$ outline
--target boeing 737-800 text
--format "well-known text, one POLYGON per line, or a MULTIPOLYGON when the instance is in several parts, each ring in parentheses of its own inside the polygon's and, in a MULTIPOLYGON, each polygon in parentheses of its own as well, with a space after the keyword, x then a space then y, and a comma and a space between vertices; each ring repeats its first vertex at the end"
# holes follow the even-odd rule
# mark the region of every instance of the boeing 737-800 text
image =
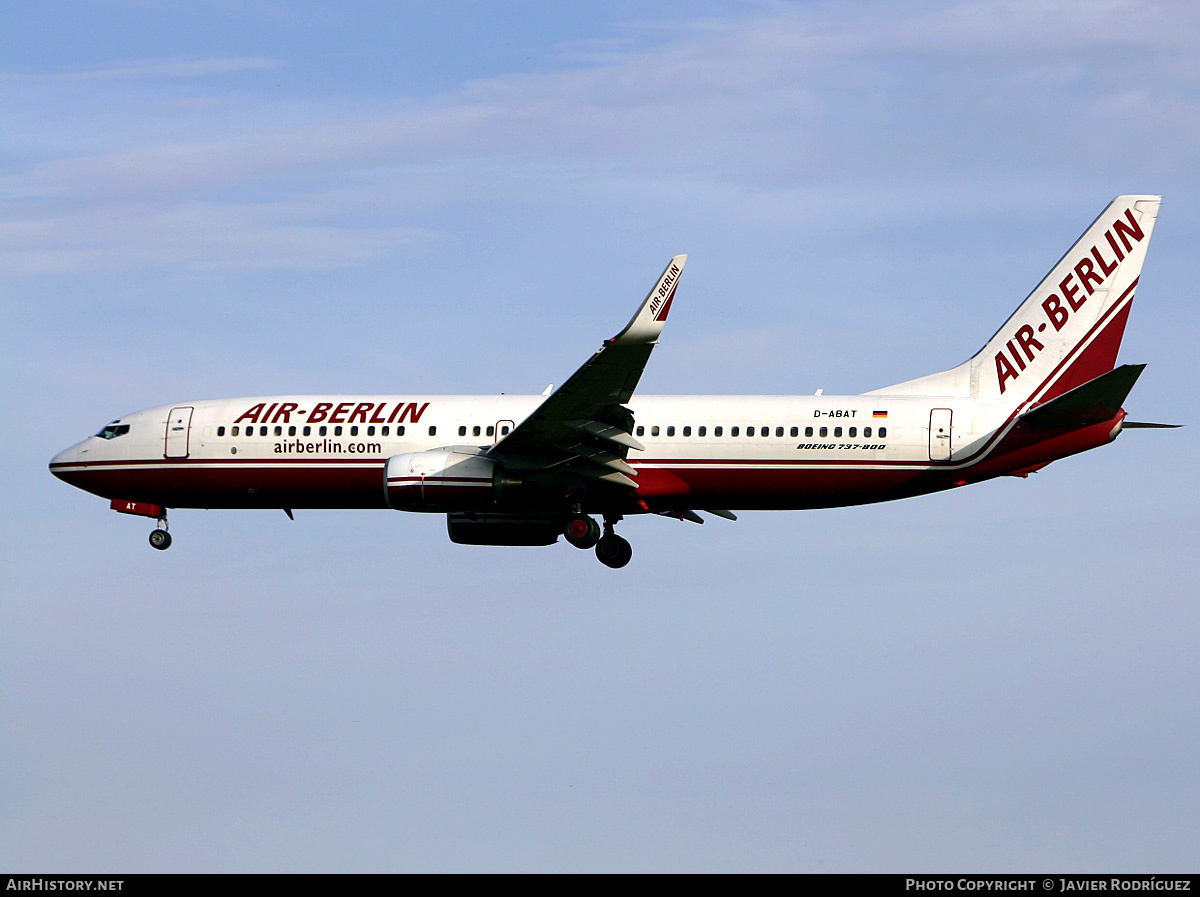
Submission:
POLYGON ((626 515, 651 513, 701 522, 700 511, 734 520, 732 510, 807 509, 877 502, 953 488, 1002 475, 1023 476, 1063 457, 1106 444, 1128 426, 1122 404, 1144 365, 1114 365, 1161 199, 1156 196, 1117 196, 976 356, 949 370, 855 396, 635 396, 635 388, 672 308, 686 256, 674 257, 625 329, 602 345, 557 391, 541 396, 296 395, 179 402, 125 416, 52 459, 50 469, 59 479, 110 500, 114 510, 158 519, 150 544, 169 547, 167 508, 315 508, 386 508, 444 514, 454 542, 489 545, 548 545, 562 537, 614 568, 628 564, 632 548, 613 528, 626 515))

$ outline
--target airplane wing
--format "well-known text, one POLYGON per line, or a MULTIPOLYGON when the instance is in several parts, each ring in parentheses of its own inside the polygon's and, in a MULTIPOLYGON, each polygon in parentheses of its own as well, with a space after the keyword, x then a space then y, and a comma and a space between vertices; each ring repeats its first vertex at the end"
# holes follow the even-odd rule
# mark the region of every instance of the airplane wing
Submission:
POLYGON ((666 321, 687 256, 682 254, 672 259, 630 322, 618 335, 610 339, 528 417, 484 454, 503 459, 508 467, 524 470, 565 470, 586 478, 636 488, 634 469, 625 461, 629 450, 645 448, 633 436, 633 414, 623 405, 630 399, 666 321))

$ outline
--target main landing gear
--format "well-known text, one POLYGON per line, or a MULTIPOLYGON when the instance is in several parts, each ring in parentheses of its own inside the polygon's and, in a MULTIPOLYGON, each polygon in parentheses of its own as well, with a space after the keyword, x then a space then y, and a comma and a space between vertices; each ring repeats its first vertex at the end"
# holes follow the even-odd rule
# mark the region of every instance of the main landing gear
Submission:
POLYGON ((601 540, 602 534, 600 525, 591 517, 581 513, 571 516, 567 521, 564 532, 566 538, 569 543, 577 548, 584 549, 592 548, 601 540))
POLYGON ((152 547, 159 550, 165 550, 171 546, 172 538, 168 530, 166 517, 165 514, 158 518, 158 528, 151 532, 149 536, 149 542, 152 547))
POLYGON ((569 517, 564 529, 565 537, 569 543, 580 549, 595 548, 596 555, 600 562, 612 568, 619 568, 628 564, 632 556, 632 549, 629 542, 615 533, 613 529, 620 516, 605 515, 603 531, 598 523, 590 516, 580 513, 576 513, 569 517))

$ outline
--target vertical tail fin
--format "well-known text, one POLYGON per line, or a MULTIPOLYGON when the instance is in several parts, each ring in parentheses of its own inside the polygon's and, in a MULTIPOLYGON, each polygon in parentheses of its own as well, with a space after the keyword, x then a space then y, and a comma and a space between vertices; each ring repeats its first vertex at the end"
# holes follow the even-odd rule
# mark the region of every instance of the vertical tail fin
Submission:
POLYGON ((951 395, 997 399, 1012 406, 1048 400, 1113 369, 1129 311, 1159 207, 1161 196, 1129 195, 1116 197, 975 357, 948 371, 878 390, 870 394, 951 395))

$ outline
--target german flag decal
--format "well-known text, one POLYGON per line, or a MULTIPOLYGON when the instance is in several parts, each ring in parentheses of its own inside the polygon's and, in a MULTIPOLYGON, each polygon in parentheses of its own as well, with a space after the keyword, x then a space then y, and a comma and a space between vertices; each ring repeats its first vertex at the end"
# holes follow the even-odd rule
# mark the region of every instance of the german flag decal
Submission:
POLYGON ((888 416, 888 411, 875 410, 872 415, 874 419, 887 418, 888 416))

